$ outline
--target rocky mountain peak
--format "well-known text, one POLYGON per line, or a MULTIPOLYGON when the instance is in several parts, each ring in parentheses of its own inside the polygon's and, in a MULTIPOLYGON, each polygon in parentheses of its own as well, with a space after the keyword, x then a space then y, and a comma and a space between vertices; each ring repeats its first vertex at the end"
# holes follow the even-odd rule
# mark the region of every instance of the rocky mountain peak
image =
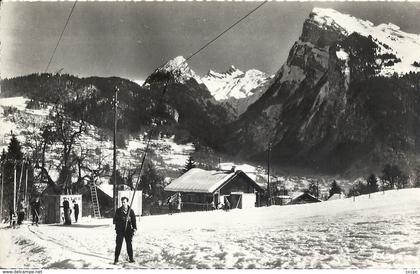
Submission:
POLYGON ((225 74, 232 75, 234 76, 243 74, 243 72, 235 67, 234 65, 231 65, 227 71, 226 70, 225 74))
POLYGON ((197 81, 197 83, 202 83, 200 78, 189 66, 186 60, 183 56, 178 56, 170 60, 162 66, 158 68, 146 79, 145 83, 151 83, 151 82, 164 80, 163 78, 168 80, 172 80, 179 83, 184 83, 189 80, 193 79, 197 81))

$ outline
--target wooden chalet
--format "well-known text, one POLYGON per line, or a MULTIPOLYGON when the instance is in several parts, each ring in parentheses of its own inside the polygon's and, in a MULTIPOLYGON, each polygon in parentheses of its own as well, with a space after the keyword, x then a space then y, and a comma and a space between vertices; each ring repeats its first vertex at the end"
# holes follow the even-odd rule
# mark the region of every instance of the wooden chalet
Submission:
POLYGON ((226 205, 230 205, 229 208, 247 208, 259 206, 260 202, 260 195, 264 190, 253 180, 240 170, 234 171, 210 171, 197 168, 193 168, 166 186, 164 190, 173 194, 180 196, 181 204, 181 211, 191 211, 210 210, 216 208, 222 208, 226 205))
POLYGON ((310 203, 321 202, 321 200, 308 193, 296 193, 292 198, 289 204, 299 204, 310 203))

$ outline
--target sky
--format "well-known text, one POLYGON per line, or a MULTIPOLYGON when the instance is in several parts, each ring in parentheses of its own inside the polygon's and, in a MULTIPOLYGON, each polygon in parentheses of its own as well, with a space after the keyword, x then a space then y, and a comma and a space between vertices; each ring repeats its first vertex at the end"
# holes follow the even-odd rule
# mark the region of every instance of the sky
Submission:
MULTIPOLYGON (((133 80, 143 80, 162 64, 177 56, 189 56, 260 4, 260 2, 77 2, 65 32, 48 70, 54 73, 63 68, 62 72, 84 77, 93 76, 117 76, 133 80)), ((285 61, 291 47, 301 34, 303 22, 314 7, 326 7, 364 19, 369 20, 375 24, 393 22, 406 32, 420 34, 420 2, 383 2, 379 3, 359 2, 268 2, 189 61, 190 67, 201 76, 207 73, 210 69, 223 73, 232 65, 242 70, 257 69, 273 75, 285 61)), ((0 30, 1 44, 1 78, 7 78, 39 72, 44 72, 61 33, 74 2, 3 2, 1 8, 0 30)))

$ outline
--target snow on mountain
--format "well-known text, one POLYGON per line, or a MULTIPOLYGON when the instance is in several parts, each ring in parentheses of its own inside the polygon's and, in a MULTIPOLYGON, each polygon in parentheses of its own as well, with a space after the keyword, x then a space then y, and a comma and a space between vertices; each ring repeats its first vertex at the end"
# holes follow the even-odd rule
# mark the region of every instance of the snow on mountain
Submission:
MULTIPOLYGON (((162 74, 166 75, 169 74, 173 77, 176 82, 183 83, 191 79, 195 79, 200 85, 202 83, 201 78, 191 69, 183 56, 178 56, 173 59, 169 61, 162 66, 158 68, 153 72, 151 76, 155 75, 156 74, 162 74)), ((148 79, 146 79, 146 84, 148 81, 148 79)))
POLYGON ((145 80, 139 79, 136 79, 132 80, 132 81, 141 86, 144 84, 145 80))
POLYGON ((356 269, 377 268, 375 269, 419 268, 420 216, 420 188, 415 188, 373 193, 357 197, 311 204, 266 207, 225 211, 220 210, 139 217, 138 230, 132 241, 136 263, 125 263, 126 252, 124 247, 120 258, 121 263, 113 265, 115 241, 115 231, 111 218, 93 219, 83 217, 78 224, 70 226, 47 225, 31 226, 26 222, 18 229, 7 229, 1 226, 0 241, 3 247, 0 251, 0 268, 7 268, 117 268, 204 269, 208 268, 227 269, 275 268, 280 269, 356 269))
POLYGON ((145 83, 146 87, 152 83, 167 83, 168 80, 184 84, 189 80, 194 79, 199 84, 201 88, 206 88, 214 98, 216 103, 220 104, 236 118, 245 111, 249 105, 255 102, 267 89, 272 78, 264 73, 254 69, 244 72, 232 66, 224 73, 220 73, 210 70, 208 74, 202 78, 195 73, 189 66, 184 57, 178 56, 158 68, 146 79, 145 83))
MULTIPOLYGON (((399 27, 391 23, 386 24, 382 24, 375 26, 372 22, 360 19, 347 14, 343 14, 332 9, 318 8, 314 8, 310 16, 313 23, 325 29, 330 28, 340 31, 343 35, 347 36, 355 32, 367 37, 372 37, 373 41, 378 44, 381 54, 394 54, 401 62, 396 62, 392 65, 383 66, 380 75, 390 76, 394 73, 403 74, 413 71, 420 71, 420 67, 414 65, 414 62, 420 62, 420 34, 412 34, 401 31, 399 27)), ((343 53, 339 53, 341 58, 344 58, 343 53)), ((382 62, 380 59, 378 62, 382 62)))
POLYGON ((220 101, 222 100, 226 100, 232 97, 238 99, 249 97, 255 93, 255 88, 259 87, 268 81, 270 77, 266 74, 260 71, 254 69, 246 71, 245 73, 238 69, 233 66, 226 72, 224 73, 218 73, 211 70, 209 72, 202 80, 216 100, 220 101))
POLYGON ((272 77, 260 71, 254 69, 244 72, 232 66, 224 73, 220 73, 210 70, 209 72, 202 80, 216 100, 220 102, 227 102, 235 109, 238 115, 239 115, 246 111, 248 106, 258 100, 268 87, 269 84, 272 77))

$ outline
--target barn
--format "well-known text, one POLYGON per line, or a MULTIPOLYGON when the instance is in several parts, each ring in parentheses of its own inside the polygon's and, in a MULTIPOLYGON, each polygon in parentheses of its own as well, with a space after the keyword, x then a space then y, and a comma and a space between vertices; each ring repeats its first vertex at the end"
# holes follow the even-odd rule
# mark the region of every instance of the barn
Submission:
POLYGON ((181 211, 190 211, 209 210, 213 208, 221 208, 225 205, 230 205, 230 208, 252 208, 260 205, 260 195, 264 190, 253 180, 240 170, 234 171, 225 171, 205 170, 197 168, 193 168, 166 186, 164 190, 173 194, 180 196, 181 211))

